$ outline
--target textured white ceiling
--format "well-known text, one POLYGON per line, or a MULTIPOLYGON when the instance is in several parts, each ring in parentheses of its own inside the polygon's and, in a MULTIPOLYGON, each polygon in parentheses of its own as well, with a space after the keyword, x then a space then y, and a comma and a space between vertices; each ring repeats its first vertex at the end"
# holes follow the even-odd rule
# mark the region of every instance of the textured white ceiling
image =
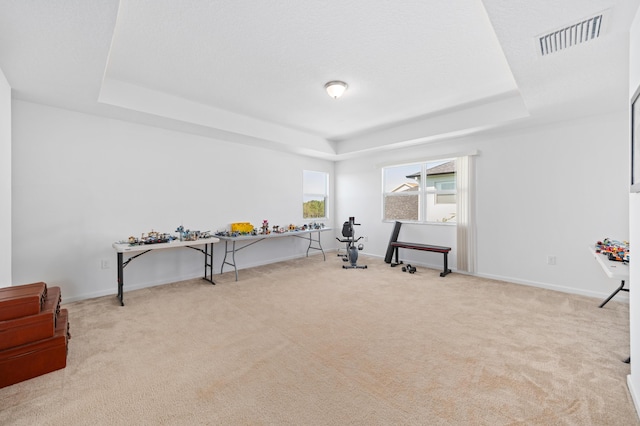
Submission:
POLYGON ((6 1, 0 2, 0 65, 13 89, 16 98, 182 130, 247 144, 336 159, 365 152, 430 141, 507 125, 567 119, 627 106, 628 30, 640 0, 506 0, 392 1, 338 0, 314 1, 110 0, 6 1), (602 37, 586 44, 542 58, 536 51, 536 36, 605 10, 602 37), (323 92, 325 82, 338 78, 349 83, 349 91, 336 101, 323 92))
POLYGON ((122 2, 105 77, 122 81, 330 138, 338 138, 374 127, 417 117, 460 104, 515 90, 516 86, 480 0, 373 2, 369 0, 264 2, 260 0, 228 2, 156 0, 152 2, 122 2), (326 95, 323 85, 333 79, 345 80, 350 86, 344 97, 337 102, 326 95))

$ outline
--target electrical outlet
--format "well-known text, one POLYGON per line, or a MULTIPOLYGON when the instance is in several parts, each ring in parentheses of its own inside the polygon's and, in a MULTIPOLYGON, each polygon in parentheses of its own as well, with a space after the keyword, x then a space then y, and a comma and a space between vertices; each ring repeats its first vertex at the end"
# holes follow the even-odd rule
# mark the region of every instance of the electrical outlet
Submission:
POLYGON ((106 259, 102 259, 101 262, 101 269, 110 269, 111 267, 111 263, 110 261, 106 259))
POLYGON ((556 265, 556 256, 552 255, 548 255, 547 258, 547 264, 550 265, 556 265))
POLYGON ((368 242, 368 236, 365 236, 364 238, 364 242, 368 242))

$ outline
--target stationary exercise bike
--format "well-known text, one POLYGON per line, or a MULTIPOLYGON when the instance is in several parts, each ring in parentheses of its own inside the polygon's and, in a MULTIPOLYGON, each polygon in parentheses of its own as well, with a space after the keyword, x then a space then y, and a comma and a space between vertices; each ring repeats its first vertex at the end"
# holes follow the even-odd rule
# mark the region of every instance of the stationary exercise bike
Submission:
POLYGON ((355 238, 354 225, 361 225, 356 223, 354 217, 349 217, 348 221, 344 222, 342 230, 343 239, 335 238, 340 242, 346 244, 346 255, 337 254, 342 258, 344 262, 349 262, 349 265, 343 265, 343 269, 366 269, 367 265, 357 265, 358 251, 363 249, 362 243, 357 246, 354 244, 364 237, 355 238))

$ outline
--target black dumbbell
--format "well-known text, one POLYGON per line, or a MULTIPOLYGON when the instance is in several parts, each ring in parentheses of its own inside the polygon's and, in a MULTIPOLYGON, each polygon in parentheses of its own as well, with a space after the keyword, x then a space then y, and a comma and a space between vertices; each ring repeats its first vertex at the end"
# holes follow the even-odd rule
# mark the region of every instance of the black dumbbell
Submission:
POLYGON ((411 274, 415 273, 417 269, 416 268, 409 265, 408 272, 411 274))

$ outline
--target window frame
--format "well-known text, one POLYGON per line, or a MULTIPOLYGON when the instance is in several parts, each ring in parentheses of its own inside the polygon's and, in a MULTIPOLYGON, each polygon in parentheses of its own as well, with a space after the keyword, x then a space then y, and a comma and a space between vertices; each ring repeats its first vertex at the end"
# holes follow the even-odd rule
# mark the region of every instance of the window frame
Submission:
POLYGON ((446 157, 442 158, 425 160, 414 162, 386 165, 381 167, 382 194, 381 201, 382 204, 381 209, 383 222, 392 222, 399 220, 409 223, 436 225, 456 225, 457 221, 446 220, 434 221, 426 220, 429 216, 429 210, 428 196, 433 195, 434 201, 434 205, 444 205, 448 204, 457 206, 458 202, 457 197, 457 172, 454 170, 454 189, 437 189, 437 184, 432 187, 427 187, 427 170, 438 166, 431 164, 436 163, 444 164, 450 161, 456 162, 457 157, 446 157), (384 191, 387 186, 386 177, 386 171, 390 169, 410 166, 420 166, 420 172, 418 191, 404 191, 400 192, 384 191), (391 218, 387 219, 387 214, 386 207, 387 197, 398 197, 416 195, 418 196, 418 219, 391 218), (456 195, 455 203, 438 203, 438 195, 456 195))
POLYGON ((313 170, 309 170, 303 169, 302 188, 302 216, 303 220, 329 220, 329 179, 330 177, 328 172, 313 170), (305 217, 305 211, 304 207, 307 202, 317 199, 323 199, 324 203, 324 216, 320 217, 305 217), (305 192, 308 188, 306 180, 307 176, 307 173, 311 173, 321 175, 324 177, 324 193, 320 192, 305 192), (307 200, 307 198, 311 198, 311 200, 307 200))

